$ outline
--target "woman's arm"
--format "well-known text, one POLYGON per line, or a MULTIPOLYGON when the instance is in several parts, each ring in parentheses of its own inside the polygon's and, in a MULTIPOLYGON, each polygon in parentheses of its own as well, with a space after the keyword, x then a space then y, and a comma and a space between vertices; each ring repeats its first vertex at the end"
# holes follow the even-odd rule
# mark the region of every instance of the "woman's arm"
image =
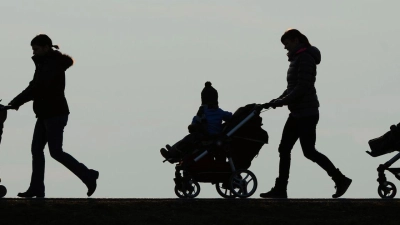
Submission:
POLYGON ((314 71, 315 69, 315 61, 310 54, 304 53, 298 58, 299 62, 299 64, 297 74, 297 84, 293 90, 285 96, 281 98, 280 99, 280 104, 287 105, 299 98, 301 98, 308 91, 310 87, 312 87, 315 81, 314 71))

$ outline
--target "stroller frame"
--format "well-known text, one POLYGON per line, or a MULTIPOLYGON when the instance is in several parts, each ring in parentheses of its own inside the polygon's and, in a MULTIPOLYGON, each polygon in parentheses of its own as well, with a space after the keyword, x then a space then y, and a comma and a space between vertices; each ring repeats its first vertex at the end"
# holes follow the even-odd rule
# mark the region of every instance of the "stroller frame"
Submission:
MULTIPOLYGON (((229 152, 227 152, 227 159, 231 172, 218 172, 218 173, 230 176, 228 182, 223 183, 219 179, 210 182, 214 185, 215 183, 218 194, 225 198, 233 198, 237 197, 241 198, 245 198, 249 197, 255 193, 258 184, 256 176, 250 171, 246 169, 241 169, 237 170, 232 159, 229 152), (251 190, 247 190, 249 186, 251 190)), ((192 175, 188 170, 187 167, 197 162, 209 154, 213 152, 211 149, 205 149, 196 157, 193 160, 189 165, 185 164, 180 164, 176 165, 175 178, 174 177, 175 185, 174 192, 180 198, 194 198, 198 196, 200 192, 200 187, 199 182, 194 179, 192 175)), ((255 116, 260 114, 263 106, 255 106, 251 113, 247 116, 238 124, 234 127, 224 136, 215 141, 216 146, 221 147, 234 133, 255 116)), ((204 181, 202 182, 210 183, 209 181, 204 181)))
MULTIPOLYGON (((396 155, 385 163, 380 165, 377 169, 378 173, 378 178, 377 180, 379 184, 378 189, 378 193, 381 198, 394 198, 397 192, 397 189, 395 185, 391 182, 387 181, 387 179, 385 175, 386 170, 390 172, 399 180, 400 180, 400 168, 390 168, 394 163, 400 159, 400 153, 397 153, 396 155)), ((367 153, 371 155, 368 151, 367 153)))

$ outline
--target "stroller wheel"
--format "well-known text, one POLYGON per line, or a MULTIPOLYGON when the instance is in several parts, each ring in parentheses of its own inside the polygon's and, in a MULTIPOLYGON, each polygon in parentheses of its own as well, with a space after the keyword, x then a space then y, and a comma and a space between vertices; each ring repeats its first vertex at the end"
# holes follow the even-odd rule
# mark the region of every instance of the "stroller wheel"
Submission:
POLYGON ((254 174, 251 171, 247 170, 238 170, 233 173, 232 174, 229 180, 229 183, 231 191, 234 195, 241 198, 245 198, 249 197, 254 194, 257 188, 258 183, 256 178, 254 174))
POLYGON ((183 191, 179 189, 179 188, 176 184, 174 190, 177 197, 182 198, 186 198, 186 196, 185 196, 183 191))
POLYGON ((0 198, 4 197, 6 195, 7 191, 6 187, 2 185, 0 185, 0 198))
POLYGON ((379 185, 378 189, 378 193, 381 198, 394 198, 397 192, 397 188, 396 187, 393 183, 389 182, 385 182, 385 183, 379 185))
POLYGON ((192 179, 188 180, 190 181, 185 182, 182 189, 183 189, 183 194, 188 198, 194 198, 198 196, 200 192, 200 186, 198 182, 192 179))
POLYGON ((236 197, 230 189, 231 188, 223 186, 223 183, 216 183, 215 186, 218 193, 221 197, 226 198, 234 198, 236 197))

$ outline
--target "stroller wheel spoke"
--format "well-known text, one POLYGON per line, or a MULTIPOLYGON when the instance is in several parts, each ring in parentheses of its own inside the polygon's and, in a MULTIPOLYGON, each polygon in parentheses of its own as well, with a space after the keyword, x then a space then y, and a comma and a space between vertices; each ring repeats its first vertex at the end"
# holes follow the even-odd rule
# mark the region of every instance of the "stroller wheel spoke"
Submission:
POLYGON ((248 194, 247 187, 243 188, 243 194, 246 195, 248 194))
POLYGON ((251 175, 247 174, 248 175, 244 178, 243 179, 244 181, 251 175))
POLYGON ((245 180, 246 185, 250 183, 253 179, 252 177, 251 179, 246 182, 245 180))

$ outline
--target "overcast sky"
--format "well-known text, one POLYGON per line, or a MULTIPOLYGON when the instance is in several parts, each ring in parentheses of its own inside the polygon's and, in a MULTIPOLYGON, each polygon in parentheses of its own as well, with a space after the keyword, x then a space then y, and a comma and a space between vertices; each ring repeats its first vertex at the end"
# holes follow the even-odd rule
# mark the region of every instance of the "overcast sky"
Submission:
MULTIPOLYGON (((392 157, 394 153, 374 159, 364 152, 369 150, 368 141, 385 133, 391 125, 400 122, 399 86, 400 80, 399 1, 357 0, 322 1, 314 0, 295 1, 175 0, 121 0, 111 1, 79 0, 61 1, 39 0, 2 1, 0 9, 1 37, 0 98, 7 104, 27 86, 34 73, 30 40, 39 33, 48 34, 61 51, 72 56, 76 64, 67 71, 66 95, 71 112, 64 136, 64 150, 89 167, 100 171, 98 188, 93 197, 128 198, 174 198, 174 165, 163 162, 158 150, 168 143, 172 144, 187 134, 187 128, 200 103, 200 93, 206 81, 211 81, 219 93, 220 108, 233 112, 241 106, 251 103, 263 103, 279 96, 286 89, 287 56, 279 38, 287 28, 296 28, 305 34, 313 45, 319 48, 322 54, 322 61, 319 65, 316 86, 320 102, 320 121, 317 128, 317 149, 330 158, 343 173, 354 180, 344 198, 378 198, 377 167, 392 157)), ((31 160, 30 145, 36 120, 30 102, 15 111, 9 111, 0 148, 0 178, 9 191, 7 197, 12 197, 28 188, 31 172, 31 160)), ((318 165, 306 159, 298 143, 293 148, 288 194, 290 198, 330 198, 335 191, 333 181, 318 165)), ((253 197, 258 198, 259 194, 270 190, 278 173, 279 156, 277 150, 283 127, 289 113, 286 107, 262 113, 264 128, 270 134, 270 144, 264 146, 250 168, 258 178, 259 186, 253 197)), ((50 157, 46 147, 46 197, 86 197, 86 188, 74 174, 50 157)), ((200 198, 220 197, 211 184, 201 184, 200 198)), ((387 173, 388 180, 399 183, 391 174, 387 173)))

